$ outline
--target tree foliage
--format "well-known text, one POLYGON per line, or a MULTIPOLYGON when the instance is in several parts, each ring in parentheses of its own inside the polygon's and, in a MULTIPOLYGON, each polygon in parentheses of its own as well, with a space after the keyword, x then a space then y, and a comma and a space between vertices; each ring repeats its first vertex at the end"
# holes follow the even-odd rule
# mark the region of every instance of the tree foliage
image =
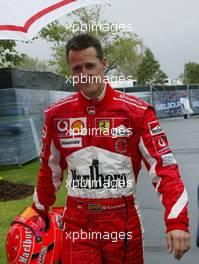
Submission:
POLYGON ((11 40, 0 40, 0 67, 7 67, 19 65, 23 60, 24 56, 24 54, 20 54, 20 53, 16 51, 16 42, 11 40))
POLYGON ((189 62, 184 65, 184 72, 185 73, 181 74, 181 77, 184 83, 191 84, 199 83, 199 64, 194 62, 189 62))
POLYGON ((32 58, 26 55, 25 55, 22 62, 20 64, 17 68, 19 69, 33 71, 47 71, 49 70, 48 65, 49 64, 45 61, 42 61, 37 58, 32 58))
POLYGON ((143 45, 142 40, 139 39, 137 35, 129 31, 125 31, 118 27, 116 29, 116 24, 111 23, 103 18, 103 11, 101 7, 97 6, 94 8, 82 8, 72 13, 71 18, 74 22, 70 23, 61 24, 56 21, 52 23, 42 30, 40 36, 48 41, 52 44, 52 49, 53 53, 51 61, 50 60, 51 65, 56 65, 58 74, 69 75, 69 71, 65 55, 65 46, 67 42, 74 34, 86 32, 98 37, 102 44, 104 50, 104 54, 107 59, 108 63, 106 74, 110 73, 112 70, 118 74, 126 76, 131 76, 135 77, 137 72, 138 66, 141 62, 143 45))
POLYGON ((156 60, 153 54, 149 48, 147 48, 144 53, 144 55, 141 63, 138 69, 137 76, 138 84, 142 85, 149 84, 163 84, 165 80, 167 77, 167 75, 161 70, 159 62, 156 60))

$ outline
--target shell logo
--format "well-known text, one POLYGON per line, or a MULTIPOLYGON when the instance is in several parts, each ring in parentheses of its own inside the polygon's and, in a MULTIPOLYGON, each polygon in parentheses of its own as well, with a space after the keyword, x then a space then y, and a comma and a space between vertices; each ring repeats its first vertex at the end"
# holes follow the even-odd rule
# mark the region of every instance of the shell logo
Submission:
POLYGON ((73 122, 71 126, 72 129, 78 131, 78 132, 82 130, 84 127, 84 122, 80 120, 77 120, 73 122))

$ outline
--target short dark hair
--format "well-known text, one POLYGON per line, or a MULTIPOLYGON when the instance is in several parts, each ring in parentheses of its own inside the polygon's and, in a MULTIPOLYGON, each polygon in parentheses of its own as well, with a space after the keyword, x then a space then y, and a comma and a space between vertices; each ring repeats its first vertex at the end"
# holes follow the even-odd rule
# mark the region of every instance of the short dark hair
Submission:
POLYGON ((90 47, 94 47, 96 51, 97 57, 98 59, 102 60, 103 58, 103 52, 101 44, 99 40, 95 37, 86 33, 82 34, 81 34, 73 36, 68 42, 66 46, 66 55, 68 60, 69 51, 70 52, 71 50, 78 51, 83 50, 88 48, 90 47))

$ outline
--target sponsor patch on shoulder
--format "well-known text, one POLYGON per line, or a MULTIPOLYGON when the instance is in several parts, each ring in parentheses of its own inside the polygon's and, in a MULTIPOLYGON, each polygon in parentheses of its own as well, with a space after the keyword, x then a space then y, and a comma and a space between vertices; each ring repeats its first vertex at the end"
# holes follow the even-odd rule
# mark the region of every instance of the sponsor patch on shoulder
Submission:
POLYGON ((163 131, 161 127, 160 126, 159 122, 157 121, 153 121, 149 123, 148 122, 149 129, 152 136, 153 136, 163 133, 163 131))
POLYGON ((82 138, 61 138, 60 141, 61 146, 64 148, 71 148, 78 147, 82 147, 82 138))
POLYGON ((156 149, 157 153, 161 153, 160 154, 166 151, 168 152, 169 146, 168 147, 168 142, 166 137, 164 133, 163 135, 161 135, 157 136, 152 139, 153 141, 153 143, 156 149))
POLYGON ((176 158, 174 158, 172 153, 167 153, 169 154, 165 154, 161 156, 162 160, 162 166, 164 167, 177 164, 176 160, 174 159, 176 158))

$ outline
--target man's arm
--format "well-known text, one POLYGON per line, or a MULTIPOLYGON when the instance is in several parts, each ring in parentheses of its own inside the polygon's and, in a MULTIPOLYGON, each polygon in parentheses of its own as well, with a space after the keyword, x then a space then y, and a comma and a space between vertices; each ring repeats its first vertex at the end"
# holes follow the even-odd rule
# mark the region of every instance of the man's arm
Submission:
POLYGON ((41 159, 41 166, 39 170, 37 184, 34 194, 33 199, 33 203, 32 207, 38 211, 42 216, 46 215, 48 211, 50 206, 55 202, 56 198, 56 193, 59 189, 61 185, 63 178, 63 173, 65 166, 61 158, 61 155, 59 151, 56 147, 53 138, 52 133, 53 125, 51 121, 50 115, 47 113, 45 117, 45 123, 43 131, 42 140, 42 148, 40 157, 41 159))
POLYGON ((169 148, 167 139, 159 124, 153 108, 149 107, 146 111, 143 118, 139 148, 142 154, 144 162, 148 170, 154 186, 165 208, 165 219, 167 238, 168 249, 170 253, 174 250, 175 257, 179 259, 190 247, 190 237, 188 229, 188 222, 189 222, 187 209, 188 199, 186 190, 180 176, 177 163, 173 156, 172 152, 169 148))

